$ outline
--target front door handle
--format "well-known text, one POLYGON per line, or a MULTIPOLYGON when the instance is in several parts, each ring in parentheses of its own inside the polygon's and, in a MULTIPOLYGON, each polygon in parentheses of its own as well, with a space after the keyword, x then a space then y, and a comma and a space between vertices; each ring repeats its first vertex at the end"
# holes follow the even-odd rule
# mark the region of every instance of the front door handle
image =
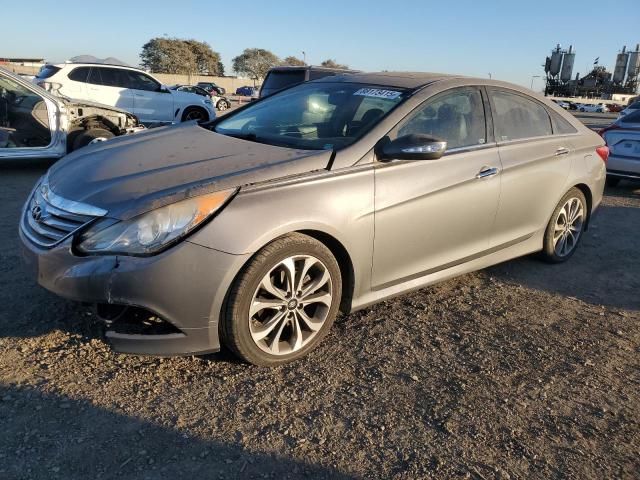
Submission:
POLYGON ((476 178, 479 179, 488 177, 496 175, 498 172, 498 168, 492 167, 483 167, 481 171, 476 175, 476 178))
POLYGON ((565 147, 559 147, 556 151, 554 155, 557 156, 565 155, 569 154, 569 149, 565 147))

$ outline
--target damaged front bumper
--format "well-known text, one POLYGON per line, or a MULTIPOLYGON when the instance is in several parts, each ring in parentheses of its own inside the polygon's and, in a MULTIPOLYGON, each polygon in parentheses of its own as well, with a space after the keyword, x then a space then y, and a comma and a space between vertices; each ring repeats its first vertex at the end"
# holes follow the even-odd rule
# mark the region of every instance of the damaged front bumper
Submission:
POLYGON ((218 321, 225 295, 235 275, 249 255, 232 255, 184 241, 159 255, 149 257, 109 256, 78 256, 73 254, 71 238, 50 249, 43 249, 33 244, 20 229, 24 260, 36 277, 39 284, 48 290, 62 297, 77 301, 100 304, 141 307, 177 328, 173 332, 160 334, 124 333, 108 327, 106 336, 117 352, 158 355, 182 355, 207 353, 219 350, 218 321))

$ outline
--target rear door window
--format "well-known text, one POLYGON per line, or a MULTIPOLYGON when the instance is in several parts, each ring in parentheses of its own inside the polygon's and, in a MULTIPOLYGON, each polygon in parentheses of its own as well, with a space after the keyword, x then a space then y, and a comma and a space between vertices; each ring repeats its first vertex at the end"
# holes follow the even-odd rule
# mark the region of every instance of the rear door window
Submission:
POLYGON ((520 94, 496 89, 489 89, 489 95, 492 103, 494 124, 496 131, 496 137, 498 141, 507 141, 552 135, 551 120, 545 108, 534 100, 520 94))
POLYGON ((620 123, 640 123, 640 109, 633 111, 633 112, 626 115, 620 120, 620 123))

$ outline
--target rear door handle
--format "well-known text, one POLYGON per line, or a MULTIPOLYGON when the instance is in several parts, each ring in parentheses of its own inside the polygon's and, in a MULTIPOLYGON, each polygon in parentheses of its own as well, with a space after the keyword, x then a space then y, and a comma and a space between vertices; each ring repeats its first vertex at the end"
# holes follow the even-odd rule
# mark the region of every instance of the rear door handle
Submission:
POLYGON ((494 167, 483 167, 481 171, 476 175, 476 178, 479 179, 488 177, 496 175, 498 172, 498 168, 494 167))
POLYGON ((565 147, 559 147, 556 151, 554 155, 556 156, 565 155, 569 154, 569 149, 565 147))

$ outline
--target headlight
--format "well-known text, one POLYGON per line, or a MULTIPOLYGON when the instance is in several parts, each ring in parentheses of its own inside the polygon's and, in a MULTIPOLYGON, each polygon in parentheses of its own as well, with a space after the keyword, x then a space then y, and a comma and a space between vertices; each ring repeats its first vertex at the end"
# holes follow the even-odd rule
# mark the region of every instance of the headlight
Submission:
POLYGON ((236 190, 232 189, 188 199, 156 209, 126 221, 119 221, 112 219, 104 219, 95 224, 81 235, 76 246, 78 251, 89 254, 106 254, 147 255, 157 253, 189 233, 221 208, 236 190))
POLYGON ((205 104, 213 105, 212 104, 212 103, 211 99, 206 99, 204 100, 203 100, 205 104))

